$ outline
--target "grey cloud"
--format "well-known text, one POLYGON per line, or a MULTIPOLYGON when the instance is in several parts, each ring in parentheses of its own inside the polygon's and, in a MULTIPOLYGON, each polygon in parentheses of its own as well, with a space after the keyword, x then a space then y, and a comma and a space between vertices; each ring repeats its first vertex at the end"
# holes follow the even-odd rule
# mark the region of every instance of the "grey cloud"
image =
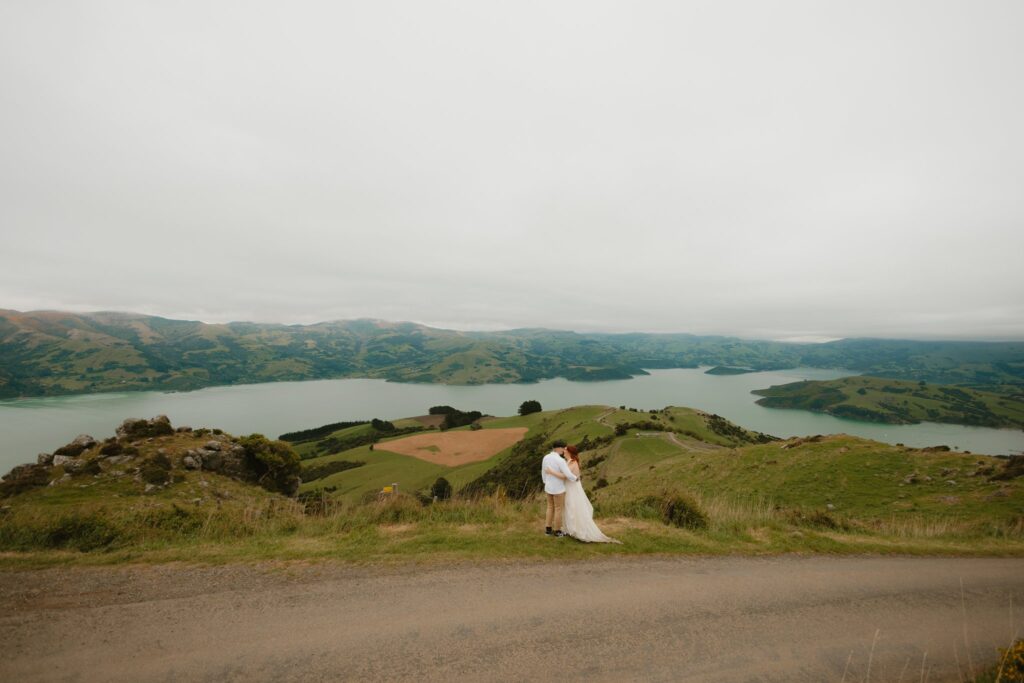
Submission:
POLYGON ((118 309, 219 321, 235 319, 293 322, 367 316, 475 328, 538 326, 609 330, 684 331, 779 337, 872 335, 1024 339, 1024 286, 1017 273, 1024 244, 1024 148, 1021 26, 1024 8, 1019 2, 587 3, 140 3, 130 2, 4 3, 0 20, 0 306, 19 308, 118 309))

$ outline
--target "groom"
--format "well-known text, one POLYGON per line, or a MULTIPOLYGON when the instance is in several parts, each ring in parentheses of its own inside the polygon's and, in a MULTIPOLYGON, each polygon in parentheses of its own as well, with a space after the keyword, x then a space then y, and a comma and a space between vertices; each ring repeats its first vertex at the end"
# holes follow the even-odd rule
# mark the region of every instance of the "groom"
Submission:
POLYGON ((545 534, 550 536, 561 537, 565 535, 562 530, 562 521, 565 493, 565 480, 548 473, 548 468, 561 473, 569 480, 574 481, 578 479, 571 471, 563 458, 566 445, 565 441, 557 440, 552 445, 552 451, 543 457, 541 472, 547 500, 546 525, 545 534))

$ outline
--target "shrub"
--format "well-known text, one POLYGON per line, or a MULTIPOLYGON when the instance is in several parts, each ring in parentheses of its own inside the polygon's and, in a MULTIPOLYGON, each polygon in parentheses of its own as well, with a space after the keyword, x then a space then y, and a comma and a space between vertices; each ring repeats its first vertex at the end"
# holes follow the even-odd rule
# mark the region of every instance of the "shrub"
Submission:
POLYGON ((116 441, 107 441, 100 449, 99 454, 106 456, 112 456, 121 454, 123 450, 123 445, 116 441))
POLYGON ((465 486, 461 491, 463 495, 490 495, 501 489, 507 492, 509 498, 524 499, 539 491, 541 486, 540 469, 541 458, 551 435, 544 433, 540 433, 523 440, 513 446, 507 458, 465 486))
POLYGON ((837 529, 842 526, 830 515, 826 511, 818 510, 807 512, 798 510, 790 513, 790 519, 794 524, 829 529, 837 529))
POLYGON ((603 488, 608 486, 608 481, 603 476, 595 482, 594 489, 598 489, 603 488))
POLYGON ((533 400, 527 400, 522 403, 518 410, 518 415, 523 416, 543 411, 540 402, 533 400))
POLYGON ((659 496, 648 496, 635 500, 627 506, 627 515, 640 518, 659 519, 667 525, 695 530, 708 528, 708 518, 693 499, 683 494, 665 493, 659 496))
POLYGON ((447 500, 451 498, 452 492, 452 487, 448 480, 440 476, 431 487, 431 496, 439 500, 447 500))
POLYGON ((300 484, 301 461, 288 443, 281 441, 272 441, 260 434, 252 434, 238 440, 244 450, 247 463, 256 474, 258 483, 265 489, 291 496, 295 494, 300 484))
POLYGON ((708 525, 707 517, 694 500, 686 496, 680 495, 666 496, 662 501, 661 516, 664 523, 681 528, 692 529, 705 529, 708 525))
POLYGON ((42 546, 53 548, 67 548, 85 552, 107 548, 111 546, 118 540, 119 534, 115 527, 98 515, 72 515, 57 519, 53 525, 45 531, 42 546))
POLYGON ((145 483, 160 486, 169 483, 171 471, 171 463, 168 457, 163 454, 157 454, 142 465, 140 472, 141 478, 145 483))
POLYGON ((979 683, 1024 683, 1024 639, 1017 639, 1008 649, 999 648, 999 660, 975 678, 971 679, 979 683))

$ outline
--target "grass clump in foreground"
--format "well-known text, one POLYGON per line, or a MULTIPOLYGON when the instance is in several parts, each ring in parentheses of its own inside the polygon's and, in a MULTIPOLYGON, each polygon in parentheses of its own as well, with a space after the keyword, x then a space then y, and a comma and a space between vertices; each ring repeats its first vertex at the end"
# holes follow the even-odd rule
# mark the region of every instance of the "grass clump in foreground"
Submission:
POLYGON ((597 521, 606 533, 623 541, 623 545, 586 544, 543 536, 541 499, 509 500, 501 491, 486 497, 454 499, 426 504, 415 496, 400 494, 361 504, 345 504, 323 499, 316 505, 269 495, 243 497, 240 490, 211 507, 157 498, 65 508, 57 513, 48 507, 21 505, 5 509, 0 520, 0 563, 10 566, 183 561, 209 562, 335 559, 356 562, 483 560, 527 558, 580 559, 618 555, 684 554, 879 553, 977 555, 1024 555, 1024 525, 969 524, 955 520, 855 520, 827 514, 799 515, 760 499, 729 499, 673 490, 599 508, 597 521))
POLYGON ((973 679, 974 683, 1024 683, 1024 639, 1018 639, 1006 649, 1000 649, 1000 657, 998 661, 973 679))

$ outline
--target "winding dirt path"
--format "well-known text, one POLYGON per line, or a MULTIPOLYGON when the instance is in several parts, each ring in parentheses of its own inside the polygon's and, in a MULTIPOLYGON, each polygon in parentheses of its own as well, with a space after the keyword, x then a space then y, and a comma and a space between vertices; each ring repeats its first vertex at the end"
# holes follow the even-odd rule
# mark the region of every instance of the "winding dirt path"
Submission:
POLYGON ((1006 645, 1015 631, 1024 635, 1024 559, 786 558, 633 559, 582 563, 526 563, 446 567, 352 568, 336 565, 161 566, 134 568, 63 569, 0 573, 0 637, 5 645, 0 677, 4 681, 308 681, 361 680, 815 681, 879 681, 953 681, 995 661, 996 647, 1006 645))

